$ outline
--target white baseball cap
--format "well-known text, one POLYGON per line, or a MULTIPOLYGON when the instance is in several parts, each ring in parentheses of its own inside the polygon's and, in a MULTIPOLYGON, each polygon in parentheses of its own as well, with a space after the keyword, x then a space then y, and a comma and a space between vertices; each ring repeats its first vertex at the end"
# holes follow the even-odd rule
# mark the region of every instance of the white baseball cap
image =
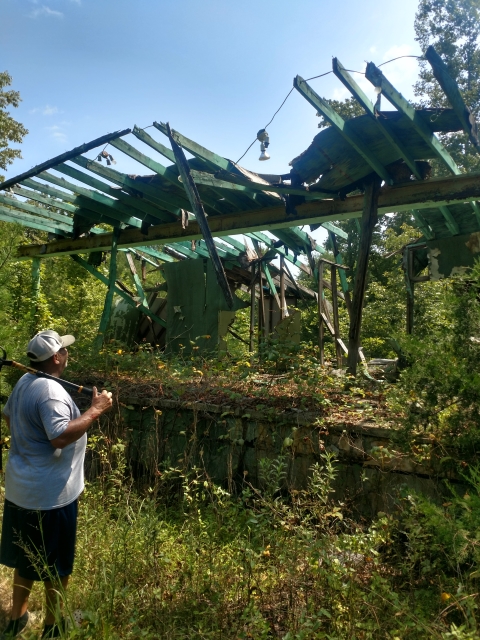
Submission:
POLYGON ((29 341, 27 348, 27 357, 34 362, 41 362, 46 360, 55 354, 62 348, 67 347, 75 342, 75 337, 72 335, 67 335, 61 336, 56 332, 52 330, 46 330, 38 333, 29 341))

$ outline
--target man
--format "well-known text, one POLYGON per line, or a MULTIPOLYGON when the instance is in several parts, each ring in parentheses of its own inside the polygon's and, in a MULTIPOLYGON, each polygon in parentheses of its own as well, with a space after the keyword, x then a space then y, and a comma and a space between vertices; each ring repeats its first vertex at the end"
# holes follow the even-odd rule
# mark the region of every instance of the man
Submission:
MULTIPOLYGON (((14 569, 13 601, 10 621, 0 638, 13 638, 23 631, 28 619, 28 598, 34 581, 44 581, 46 597, 46 616, 42 638, 58 637, 62 634, 55 617, 59 607, 58 594, 66 588, 73 567, 77 514, 77 500, 84 487, 84 459, 87 439, 86 432, 97 418, 112 407, 112 394, 104 390, 100 395, 94 386, 91 407, 82 415, 66 390, 58 382, 27 373, 18 382, 4 408, 4 415, 11 432, 11 444, 5 476, 5 502, 0 550, 0 563, 14 569)), ((68 348, 76 339, 70 335, 61 336, 55 331, 48 330, 38 333, 29 343, 26 351, 32 367, 59 378, 68 364, 68 348)))

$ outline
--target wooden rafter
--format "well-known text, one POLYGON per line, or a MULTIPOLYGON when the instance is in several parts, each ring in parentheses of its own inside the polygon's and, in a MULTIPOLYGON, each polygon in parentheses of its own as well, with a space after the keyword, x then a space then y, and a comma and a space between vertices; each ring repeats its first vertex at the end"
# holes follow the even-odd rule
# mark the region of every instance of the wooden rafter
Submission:
POLYGON ((297 75, 294 81, 294 86, 309 103, 331 123, 343 137, 379 176, 388 184, 393 184, 392 179, 387 170, 371 151, 367 143, 360 139, 356 133, 351 128, 348 121, 343 120, 341 116, 334 111, 332 107, 319 96, 308 84, 304 79, 297 75))

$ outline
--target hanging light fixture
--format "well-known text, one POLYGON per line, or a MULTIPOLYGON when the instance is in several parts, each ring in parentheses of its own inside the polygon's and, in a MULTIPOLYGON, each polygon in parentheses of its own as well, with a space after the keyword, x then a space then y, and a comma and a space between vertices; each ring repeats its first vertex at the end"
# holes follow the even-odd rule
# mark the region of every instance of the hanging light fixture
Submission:
POLYGON ((259 159, 261 161, 265 161, 270 159, 270 155, 268 154, 267 149, 270 143, 269 140, 269 135, 265 129, 260 129, 257 134, 257 138, 261 143, 261 148, 260 146, 261 151, 259 159))

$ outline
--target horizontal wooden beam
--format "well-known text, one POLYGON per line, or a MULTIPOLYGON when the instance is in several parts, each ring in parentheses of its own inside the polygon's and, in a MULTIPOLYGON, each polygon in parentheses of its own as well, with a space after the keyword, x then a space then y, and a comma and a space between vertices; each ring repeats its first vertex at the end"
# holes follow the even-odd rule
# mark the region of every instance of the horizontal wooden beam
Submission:
MULTIPOLYGON (((361 217, 363 195, 349 197, 344 200, 325 200, 318 202, 306 202, 296 207, 298 215, 293 218, 287 215, 283 206, 260 209, 217 216, 210 216, 209 225, 214 236, 220 237, 226 235, 278 229, 300 225, 355 218, 361 217)), ((480 199, 480 174, 472 173, 421 181, 413 181, 401 185, 381 188, 378 203, 380 215, 391 212, 408 211, 412 209, 436 208, 457 202, 465 202, 480 199)), ((177 241, 202 238, 197 221, 190 221, 188 226, 184 230, 178 222, 166 223, 149 228, 146 236, 137 229, 127 229, 122 231, 119 237, 119 247, 125 247, 155 244, 171 244, 177 241)), ((82 238, 74 241, 67 239, 40 246, 19 246, 18 256, 22 258, 42 257, 103 250, 108 252, 111 245, 111 234, 107 233, 90 238, 82 238)))
POLYGON ((17 176, 0 183, 0 190, 4 190, 15 184, 19 183, 23 180, 37 175, 43 171, 82 154, 90 150, 108 143, 114 140, 130 133, 130 128, 102 136, 88 143, 85 143, 69 151, 59 155, 34 167, 27 171, 17 176))

